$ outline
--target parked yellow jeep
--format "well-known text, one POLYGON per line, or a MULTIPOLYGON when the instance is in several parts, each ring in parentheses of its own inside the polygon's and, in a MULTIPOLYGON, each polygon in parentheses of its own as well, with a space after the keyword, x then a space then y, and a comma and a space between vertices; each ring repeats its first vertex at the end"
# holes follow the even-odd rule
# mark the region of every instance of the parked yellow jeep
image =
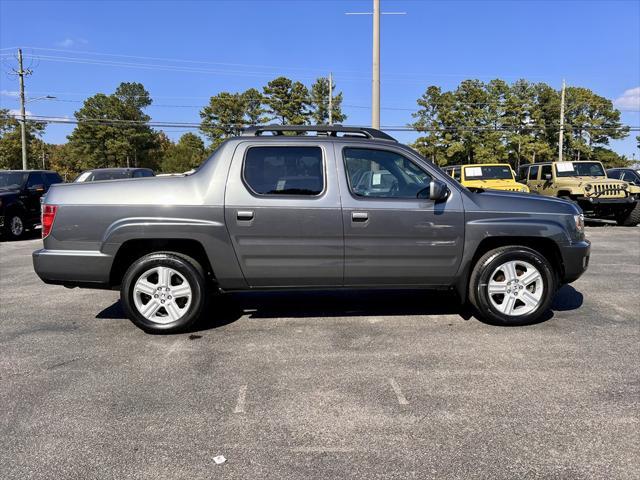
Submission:
POLYGON ((477 164, 450 166, 444 168, 444 171, 468 188, 476 188, 513 191, 522 192, 529 192, 529 188, 526 185, 516 182, 514 173, 509 164, 503 163, 497 163, 493 164, 477 164))
POLYGON ((518 178, 522 182, 526 182, 531 192, 570 200, 578 204, 583 210, 586 216, 598 218, 612 218, 622 225, 634 226, 638 224, 639 219, 632 214, 639 198, 636 194, 632 193, 627 182, 608 177, 602 164, 596 161, 571 161, 567 162, 553 162, 523 165, 520 169, 518 178))

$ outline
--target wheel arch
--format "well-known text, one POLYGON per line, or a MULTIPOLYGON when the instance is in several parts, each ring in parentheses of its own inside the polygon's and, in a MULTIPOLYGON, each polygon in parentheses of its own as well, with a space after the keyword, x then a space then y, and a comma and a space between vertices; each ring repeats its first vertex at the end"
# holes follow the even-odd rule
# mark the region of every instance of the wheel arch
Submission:
POLYGON ((195 260, 204 269, 206 280, 216 283, 216 279, 215 274, 208 256, 204 247, 198 240, 181 238, 145 238, 141 239, 133 239, 125 241, 118 249, 114 257, 110 272, 109 279, 110 286, 114 287, 120 285, 127 269, 134 261, 145 255, 155 252, 173 252, 187 256, 195 260))
POLYGON ((454 287, 458 295, 464 304, 467 300, 471 272, 475 264, 483 255, 489 251, 500 247, 511 246, 520 246, 529 248, 539 253, 549 260, 554 267, 555 273, 558 279, 563 278, 564 274, 564 267, 560 248, 557 242, 551 238, 545 237, 503 236, 489 236, 482 239, 477 246, 473 254, 465 266, 463 271, 454 287))

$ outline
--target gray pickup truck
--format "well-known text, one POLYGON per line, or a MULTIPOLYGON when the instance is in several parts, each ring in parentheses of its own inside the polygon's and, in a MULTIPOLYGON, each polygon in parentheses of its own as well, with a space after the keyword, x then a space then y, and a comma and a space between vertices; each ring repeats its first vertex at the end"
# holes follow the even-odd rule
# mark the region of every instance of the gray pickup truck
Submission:
POLYGON ((53 185, 43 202, 43 248, 32 253, 35 270, 44 282, 74 287, 120 289, 122 303, 131 321, 148 332, 175 332, 189 327, 199 317, 209 298, 215 315, 215 293, 259 289, 418 288, 455 291, 461 302, 472 304, 480 318, 490 323, 514 325, 533 322, 548 310, 559 286, 576 280, 587 268, 591 245, 585 238, 582 211, 569 201, 511 192, 468 190, 424 158, 379 130, 333 126, 297 127, 269 126, 248 128, 242 135, 226 140, 195 173, 181 176, 53 185))

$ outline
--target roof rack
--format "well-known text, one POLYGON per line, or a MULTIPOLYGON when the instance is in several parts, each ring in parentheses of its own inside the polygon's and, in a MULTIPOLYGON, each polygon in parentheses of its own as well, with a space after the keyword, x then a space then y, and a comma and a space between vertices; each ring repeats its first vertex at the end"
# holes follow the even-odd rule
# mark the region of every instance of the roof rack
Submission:
POLYGON ((381 140, 397 142, 397 140, 389 135, 377 129, 365 127, 347 127, 339 125, 316 125, 318 126, 308 125, 299 126, 291 125, 265 125, 263 126, 251 126, 244 129, 241 136, 261 136, 263 132, 270 132, 274 135, 282 135, 286 132, 294 132, 298 133, 309 132, 316 132, 318 136, 323 135, 337 137, 339 132, 348 137, 362 137, 373 140, 381 140))

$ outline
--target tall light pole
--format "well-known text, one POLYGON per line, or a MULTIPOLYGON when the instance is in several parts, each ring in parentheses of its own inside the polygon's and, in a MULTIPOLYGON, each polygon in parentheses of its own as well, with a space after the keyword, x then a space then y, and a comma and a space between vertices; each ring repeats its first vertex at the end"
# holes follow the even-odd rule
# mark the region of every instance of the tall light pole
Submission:
POLYGON ((373 42, 372 73, 372 118, 371 122, 372 128, 380 129, 380 0, 373 0, 373 42))
POLYGON ((371 126, 376 129, 380 129, 380 15, 405 15, 407 12, 380 12, 380 0, 373 0, 373 12, 349 12, 345 15, 372 15, 373 19, 373 37, 372 60, 372 109, 371 126))
POLYGON ((563 79, 561 95, 560 116, 559 144, 558 161, 561 162, 563 161, 563 150, 564 128, 564 121, 565 99, 565 80, 563 79))

